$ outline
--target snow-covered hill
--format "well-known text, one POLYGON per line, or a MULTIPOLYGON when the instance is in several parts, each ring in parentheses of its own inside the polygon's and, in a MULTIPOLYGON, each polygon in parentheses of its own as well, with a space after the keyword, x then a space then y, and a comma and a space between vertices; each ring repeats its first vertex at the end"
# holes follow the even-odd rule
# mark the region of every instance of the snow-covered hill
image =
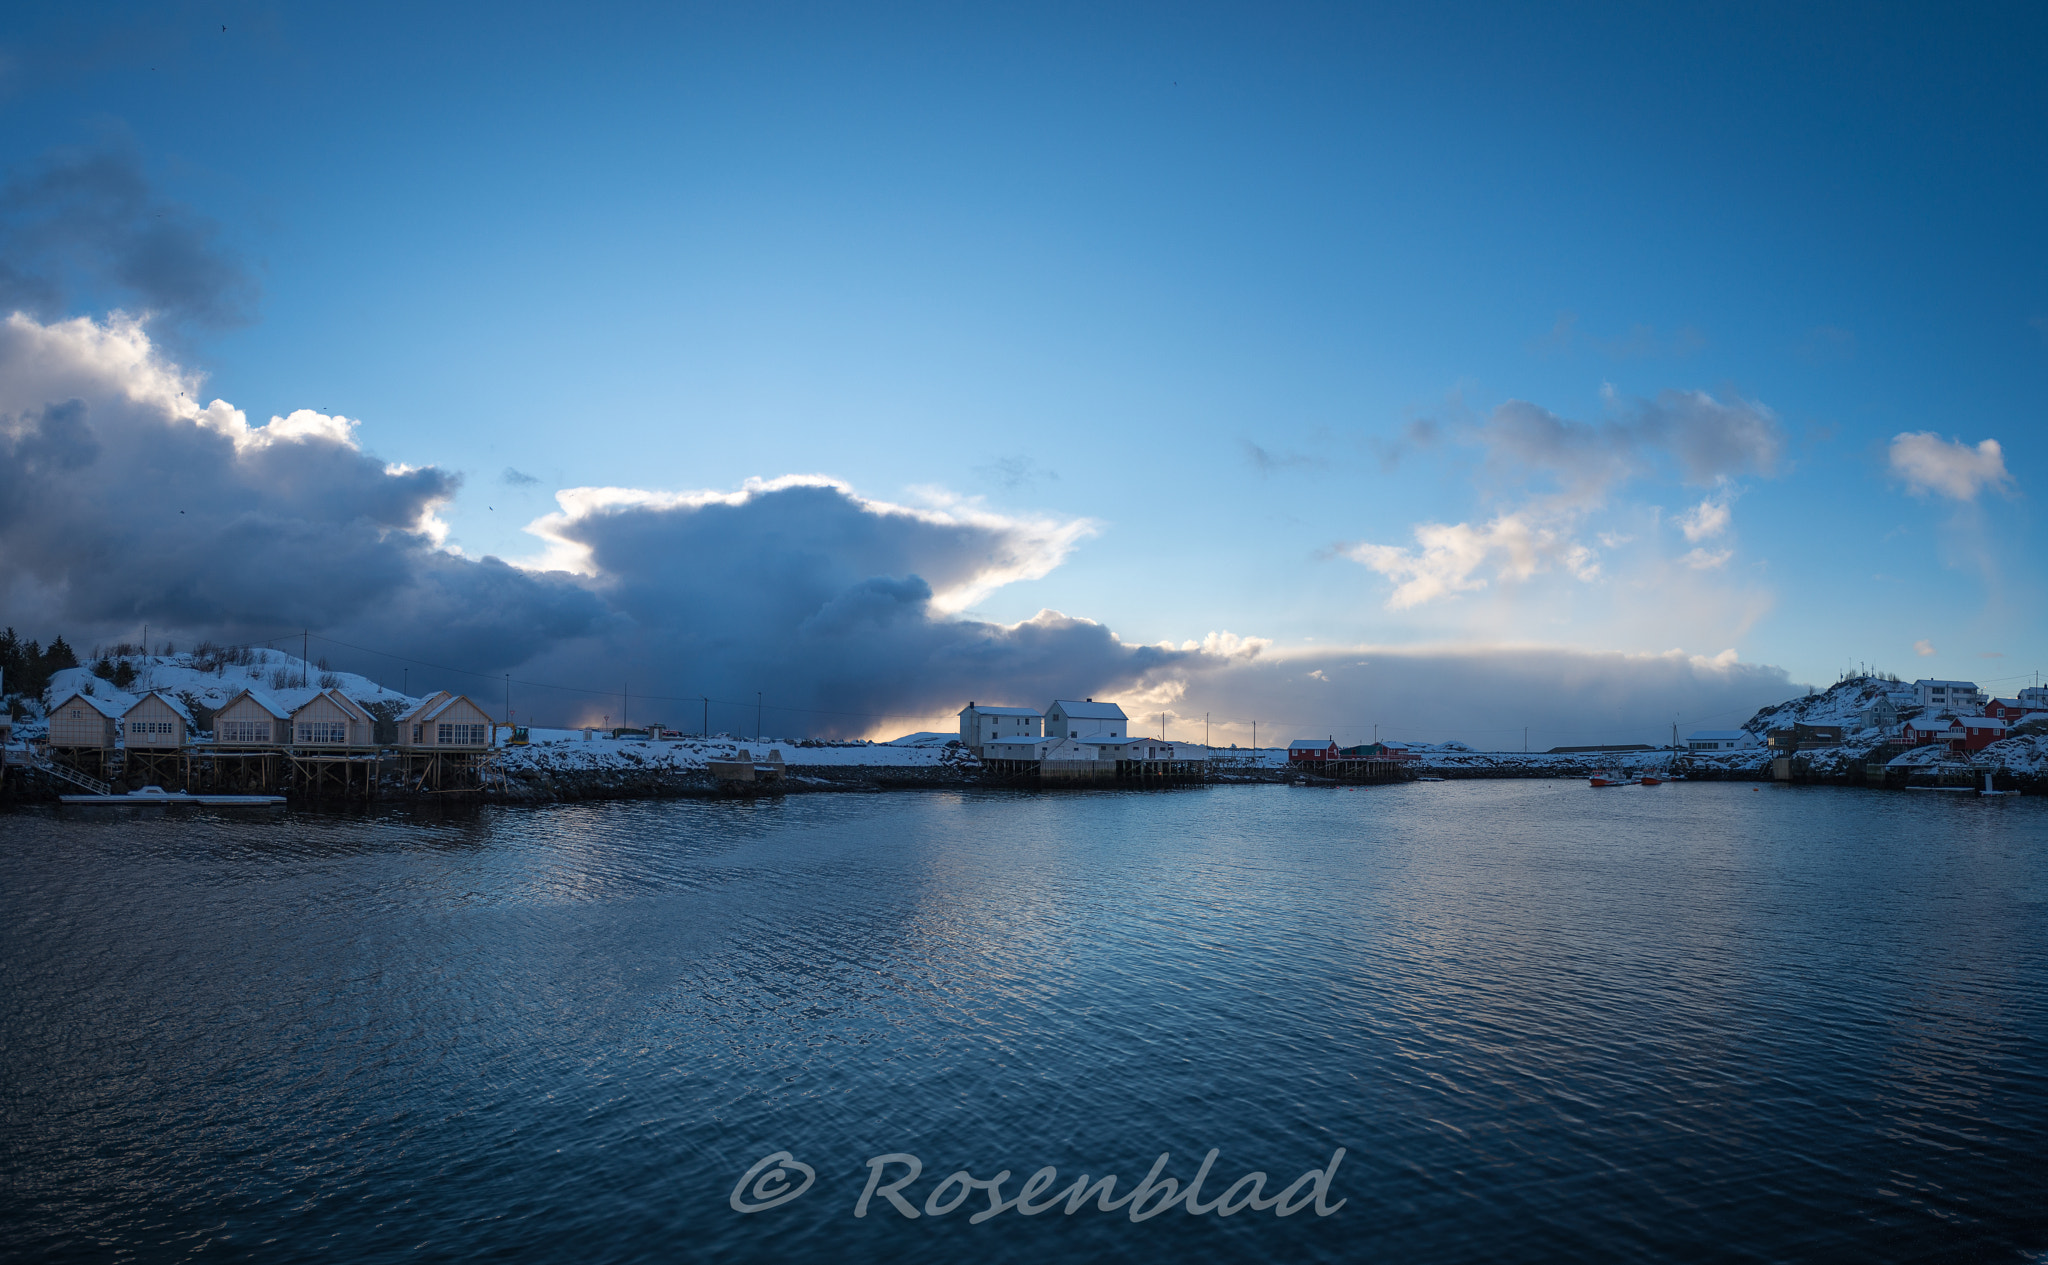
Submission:
POLYGON ((1865 728, 1864 717, 1868 709, 1887 697, 1902 715, 1917 713, 1917 704, 1910 687, 1889 679, 1869 676, 1844 678, 1824 691, 1794 699, 1759 710, 1743 727, 1761 740, 1768 731, 1790 727, 1795 724, 1840 725, 1851 735, 1865 728))
POLYGON ((97 674, 91 665, 54 672, 43 699, 31 703, 32 718, 20 723, 18 736, 27 740, 47 731, 42 709, 78 692, 109 702, 122 711, 153 689, 183 701, 206 728, 212 713, 245 689, 257 689, 288 710, 299 706, 322 688, 334 688, 382 718, 395 716, 420 701, 353 673, 325 671, 278 650, 254 648, 239 656, 248 661, 231 663, 219 656, 176 655, 134 656, 108 662, 110 668, 125 664, 134 673, 124 690, 97 674))

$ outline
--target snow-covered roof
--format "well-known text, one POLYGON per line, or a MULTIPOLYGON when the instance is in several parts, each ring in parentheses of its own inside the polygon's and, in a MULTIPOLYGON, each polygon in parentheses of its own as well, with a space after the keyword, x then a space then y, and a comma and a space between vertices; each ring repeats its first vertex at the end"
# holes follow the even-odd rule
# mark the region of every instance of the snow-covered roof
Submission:
POLYGON ((105 698, 76 691, 51 708, 52 712, 76 702, 87 706, 109 719, 119 719, 132 705, 131 696, 117 692, 114 698, 105 698))
POLYGON ((421 720, 429 710, 437 707, 452 696, 445 690, 437 690, 419 701, 413 708, 398 717, 398 723, 407 723, 421 720))
POLYGON ((984 715, 1000 715, 1037 717, 1041 715, 1037 710, 1026 707, 994 706, 971 703, 959 713, 966 714, 969 710, 984 715))
POLYGON ((219 709, 223 710, 245 696, 276 719, 289 720, 291 712, 279 699, 266 692, 253 688, 244 688, 219 709))
POLYGON ((2001 718, 1982 716, 1967 716, 1958 718, 1958 722, 1966 729, 1977 728, 2005 729, 2007 723, 2001 718))
POLYGON ((1958 688, 1974 691, 1978 688, 1975 682, 1958 680, 1919 679, 1912 684, 1916 690, 1922 687, 1957 689, 1958 688))
POLYGON ((1100 703, 1092 701, 1055 700, 1047 711, 1057 708, 1070 719, 1115 720, 1127 720, 1126 715, 1119 705, 1111 703, 1100 703))
POLYGON ((1688 735, 1688 741, 1749 741, 1753 738, 1746 730, 1697 730, 1688 735))
POLYGON ((152 691, 137 699, 136 704, 125 710, 124 716, 132 712, 148 699, 154 697, 170 709, 189 727, 196 726, 196 720, 184 703, 177 698, 162 691, 152 691))
POLYGON ((368 721, 372 718, 362 707, 336 689, 308 689, 301 688, 278 692, 273 697, 275 701, 290 708, 290 713, 293 717, 322 698, 335 702, 344 712, 353 716, 360 721, 368 721))
POLYGON ((1298 739, 1289 743, 1289 750, 1301 750, 1306 749, 1323 750, 1335 745, 1333 740, 1327 739, 1322 740, 1298 739))

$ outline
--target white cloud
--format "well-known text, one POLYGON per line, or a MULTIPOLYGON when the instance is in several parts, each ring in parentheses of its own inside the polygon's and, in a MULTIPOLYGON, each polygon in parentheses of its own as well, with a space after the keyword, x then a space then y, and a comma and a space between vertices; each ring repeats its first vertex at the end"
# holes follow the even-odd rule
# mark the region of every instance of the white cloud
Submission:
POLYGON ((1537 522, 1532 515, 1512 513, 1498 516, 1484 525, 1427 523, 1414 527, 1417 550, 1362 542, 1341 547, 1340 553, 1398 582, 1388 601, 1389 609, 1406 609, 1460 593, 1485 588, 1487 580, 1476 575, 1483 567, 1494 566, 1494 578, 1524 580, 1557 564, 1586 581, 1598 577, 1597 556, 1590 550, 1571 541, 1561 529, 1537 522))
POLYGON ((1726 549, 1710 551, 1702 547, 1693 549, 1683 556, 1681 560, 1687 566, 1695 570, 1710 570, 1722 568, 1732 556, 1732 551, 1726 549))
POLYGON ((1730 525, 1732 514, 1726 502, 1708 498, 1680 516, 1677 521, 1687 541, 1697 542, 1722 534, 1730 525))
POLYGON ((2010 490, 2013 481, 2003 462, 2001 445, 1994 439, 1983 439, 1974 448, 1958 440, 1945 439, 1933 432, 1905 432, 1894 437, 1889 448, 1890 467, 1915 495, 1938 494, 1962 501, 1972 501, 1985 489, 2010 490))
POLYGON ((1914 643, 1915 654, 1920 657, 1934 657, 1938 652, 1929 640, 1921 639, 1914 643))

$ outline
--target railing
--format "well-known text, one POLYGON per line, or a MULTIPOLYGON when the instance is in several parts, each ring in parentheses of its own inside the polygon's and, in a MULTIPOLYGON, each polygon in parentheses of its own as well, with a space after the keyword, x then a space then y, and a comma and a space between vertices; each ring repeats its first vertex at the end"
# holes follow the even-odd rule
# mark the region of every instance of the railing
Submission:
POLYGON ((31 752, 29 756, 29 765, 57 779, 68 782, 90 793, 100 795, 110 795, 114 792, 111 784, 83 773, 75 769, 31 752))

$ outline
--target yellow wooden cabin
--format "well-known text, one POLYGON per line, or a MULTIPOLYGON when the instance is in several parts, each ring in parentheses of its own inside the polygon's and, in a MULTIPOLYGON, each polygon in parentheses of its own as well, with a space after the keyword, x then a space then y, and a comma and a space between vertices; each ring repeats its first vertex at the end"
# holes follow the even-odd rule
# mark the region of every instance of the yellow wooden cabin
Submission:
POLYGON ((479 751, 489 747, 495 722, 477 705, 465 696, 438 692, 397 721, 397 747, 413 752, 470 750, 479 751))
POLYGON ((296 708, 291 715, 292 744, 296 747, 369 747, 374 745, 374 719, 360 706, 335 689, 324 689, 296 708))
POLYGON ((247 748, 280 747, 289 739, 290 714, 282 705, 260 691, 245 689, 215 713, 214 736, 216 748, 247 748))
POLYGON ((122 715, 123 744, 130 750, 149 749, 175 750, 186 745, 190 734, 196 725, 190 712, 181 700, 154 691, 143 696, 122 715))
POLYGON ((114 703, 76 691, 54 706, 49 713, 49 745, 54 748, 80 748, 111 749, 116 745, 121 709, 114 703))

